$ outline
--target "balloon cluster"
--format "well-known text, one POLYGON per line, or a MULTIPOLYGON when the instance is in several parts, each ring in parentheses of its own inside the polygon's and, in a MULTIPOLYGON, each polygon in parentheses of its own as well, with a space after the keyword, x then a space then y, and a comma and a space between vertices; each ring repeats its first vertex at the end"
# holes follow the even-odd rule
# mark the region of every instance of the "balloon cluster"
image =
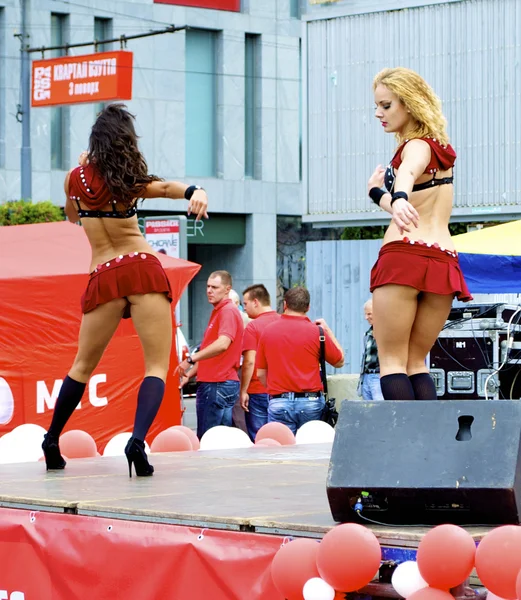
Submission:
MULTIPOLYGON (((489 591, 488 600, 510 600, 521 599, 521 527, 512 525, 502 526, 492 530, 484 536, 478 547, 470 534, 462 528, 454 525, 447 524, 434 527, 420 541, 417 554, 417 561, 407 561, 398 565, 392 576, 392 585, 397 593, 408 600, 455 600, 450 591, 466 581, 474 568, 481 582, 489 591)), ((360 590, 372 580, 378 571, 381 559, 381 550, 378 540, 371 531, 360 525, 351 523, 336 526, 325 535, 321 542, 309 539, 297 539, 282 545, 274 557, 271 567, 271 575, 276 588, 286 600, 332 600, 344 597, 345 593, 360 590)))
POLYGON ((368 529, 361 525, 350 523, 337 526, 329 531, 320 542, 308 539, 297 539, 283 545, 275 555, 271 567, 271 574, 275 586, 286 600, 334 600, 338 591, 347 592, 358 590, 368 584, 379 570, 381 559, 381 548, 376 536, 368 529))

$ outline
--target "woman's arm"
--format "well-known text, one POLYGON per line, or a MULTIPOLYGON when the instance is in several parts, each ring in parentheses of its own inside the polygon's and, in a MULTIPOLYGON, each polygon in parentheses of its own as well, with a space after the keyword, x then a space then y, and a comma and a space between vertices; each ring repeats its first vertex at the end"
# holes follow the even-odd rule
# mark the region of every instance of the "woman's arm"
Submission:
MULTIPOLYGON (((431 149, 427 142, 419 139, 415 139, 408 142, 404 147, 402 153, 402 162, 397 171, 393 194, 393 198, 397 193, 405 193, 408 199, 412 191, 415 182, 424 172, 431 159, 431 149)), ((392 215, 392 219, 401 234, 411 231, 411 224, 417 228, 419 224, 419 216, 417 211, 407 199, 402 197, 398 197, 394 201, 390 200, 388 206, 392 215)))
POLYGON ((66 216, 69 221, 73 223, 79 223, 80 219, 76 208, 70 199, 69 194, 69 183, 70 175, 73 169, 71 169, 67 174, 64 181, 64 190, 66 198, 64 210, 66 216))
MULTIPOLYGON (((168 181, 164 182, 158 181, 153 181, 146 186, 141 196, 143 198, 158 198, 185 199, 185 194, 189 187, 187 184, 175 181, 168 181)), ((195 190, 190 198, 187 211, 188 215, 192 214, 196 214, 196 221, 204 217, 208 218, 207 210, 208 202, 206 192, 202 188, 195 190)))

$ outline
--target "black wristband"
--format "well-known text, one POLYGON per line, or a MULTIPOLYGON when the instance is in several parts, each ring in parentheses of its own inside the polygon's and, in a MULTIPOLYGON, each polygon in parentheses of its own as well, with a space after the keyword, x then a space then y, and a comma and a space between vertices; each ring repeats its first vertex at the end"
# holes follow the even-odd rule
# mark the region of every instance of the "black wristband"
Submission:
POLYGON ((407 193, 402 191, 397 191, 399 192, 395 192, 392 194, 392 198, 390 204, 391 208, 393 204, 397 199, 404 199, 407 201, 409 200, 408 197, 407 193))
POLYGON ((369 196, 373 202, 379 206, 381 201, 382 196, 385 195, 386 191, 382 190, 383 189, 376 187, 372 187, 369 192, 369 196))
POLYGON ((200 186, 196 185, 191 185, 185 190, 184 195, 185 199, 190 200, 193 194, 196 190, 200 190, 204 189, 200 186))
POLYGON ((192 357, 191 355, 188 355, 186 359, 186 362, 187 360, 188 364, 193 365, 195 364, 195 362, 192 357))

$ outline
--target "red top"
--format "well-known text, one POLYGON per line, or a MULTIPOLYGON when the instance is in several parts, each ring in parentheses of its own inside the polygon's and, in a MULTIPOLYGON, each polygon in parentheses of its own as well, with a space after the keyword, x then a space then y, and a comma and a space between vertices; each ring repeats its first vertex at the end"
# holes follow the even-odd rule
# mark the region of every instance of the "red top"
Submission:
MULTIPOLYGON (((248 323, 244 331, 243 346, 243 352, 252 350, 256 351, 258 347, 261 335, 268 325, 279 320, 281 316, 277 312, 272 310, 260 314, 253 320, 248 323)), ((266 388, 262 385, 257 376, 257 364, 255 364, 254 369, 248 389, 248 394, 267 394, 266 388)))
MULTIPOLYGON (((295 316, 283 314, 278 322, 268 325, 261 336, 256 356, 258 369, 267 369, 267 386, 269 394, 275 395, 287 392, 314 392, 323 390, 319 367, 320 351, 319 330, 316 324, 312 323, 307 316, 295 316)), ((342 353, 335 345, 326 332, 325 351, 325 357, 327 362, 333 365, 342 360, 342 353)))
MULTIPOLYGON (((446 146, 441 145, 436 139, 426 137, 420 139, 428 143, 431 149, 431 159, 424 172, 425 173, 431 173, 437 170, 445 171, 453 167, 456 159, 456 154, 450 143, 446 146)), ((398 169, 402 162, 402 157, 401 155, 405 144, 413 140, 405 140, 398 148, 390 164, 396 169, 398 169)))
POLYGON ((86 165, 77 167, 71 171, 69 179, 69 196, 79 197, 80 201, 84 203, 89 209, 99 209, 110 203, 114 199, 104 180, 94 167, 91 162, 86 165))
POLYGON ((215 357, 198 362, 197 381, 204 382, 240 381, 237 372, 239 368, 242 351, 242 344, 244 328, 240 312, 230 299, 226 298, 215 305, 210 317, 200 348, 202 350, 223 335, 231 338, 231 344, 225 352, 215 357))

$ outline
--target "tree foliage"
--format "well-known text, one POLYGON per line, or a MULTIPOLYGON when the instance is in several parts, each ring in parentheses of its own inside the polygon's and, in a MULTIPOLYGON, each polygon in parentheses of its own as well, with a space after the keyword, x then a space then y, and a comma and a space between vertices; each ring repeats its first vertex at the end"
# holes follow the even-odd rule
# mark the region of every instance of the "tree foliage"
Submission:
MULTIPOLYGON (((340 239, 345 240, 357 240, 382 239, 388 226, 366 226, 364 227, 346 227, 343 231, 340 239)), ((449 223, 449 231, 452 236, 464 233, 476 227, 479 223, 449 223)), ((500 222, 495 221, 482 224, 486 227, 493 226, 499 224, 500 222)))
POLYGON ((49 201, 31 203, 31 201, 23 200, 10 201, 0 205, 0 226, 19 225, 23 224, 53 222, 65 220, 63 209, 49 201))

